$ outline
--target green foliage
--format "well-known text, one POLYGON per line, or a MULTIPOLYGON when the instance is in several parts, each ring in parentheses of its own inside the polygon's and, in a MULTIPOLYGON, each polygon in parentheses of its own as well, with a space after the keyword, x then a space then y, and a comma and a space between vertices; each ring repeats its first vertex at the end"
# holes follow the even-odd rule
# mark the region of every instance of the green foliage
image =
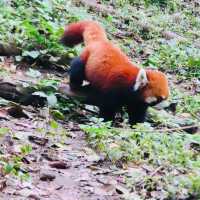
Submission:
POLYGON ((199 116, 200 118, 200 109, 199 111, 200 103, 200 96, 199 94, 193 95, 186 95, 177 90, 172 90, 171 97, 172 102, 173 100, 178 101, 177 110, 177 112, 181 113, 186 112, 184 113, 189 113, 193 116, 199 116))
MULTIPOLYGON (((27 173, 25 169, 23 169, 23 158, 32 152, 32 147, 28 144, 26 144, 20 147, 20 153, 11 155, 8 157, 4 157, 3 153, 1 153, 0 154, 0 165, 2 168, 2 175, 7 175, 9 174, 17 177, 21 179, 22 180, 26 180, 29 178, 29 174, 27 173)), ((1 128, 0 130, 4 132, 5 130, 7 133, 8 129, 6 128, 1 128)), ((6 149, 2 149, 2 152, 5 150, 6 149)))
POLYGON ((148 58, 145 64, 148 65, 159 66, 160 68, 167 69, 171 69, 176 70, 176 72, 187 77, 200 77, 200 50, 194 47, 183 45, 185 44, 180 44, 173 41, 173 42, 166 44, 161 44, 157 50, 148 58))
POLYGON ((136 162, 147 162, 151 163, 155 165, 165 164, 169 162, 175 165, 191 166, 191 163, 195 161, 193 157, 193 153, 185 149, 185 145, 188 141, 188 135, 181 135, 173 134, 167 135, 166 133, 160 134, 155 131, 149 124, 139 124, 132 130, 129 129, 125 130, 110 127, 109 124, 101 122, 100 124, 84 125, 81 126, 83 130, 87 133, 89 141, 93 146, 101 149, 111 160, 116 161, 115 157, 112 157, 112 152, 118 149, 118 152, 120 152, 120 156, 117 156, 118 159, 133 160, 136 162))
POLYGON ((9 1, 9 3, 3 3, 0 7, 0 24, 1 22, 0 32, 3 32, 5 34, 0 34, 0 40, 2 41, 14 43, 23 50, 22 56, 26 57, 30 57, 35 59, 44 55, 65 55, 66 51, 63 47, 59 42, 60 37, 63 32, 64 25, 71 21, 76 21, 80 19, 77 15, 74 15, 75 11, 73 11, 72 6, 70 2, 65 0, 57 1, 58 0, 52 1, 49 0, 45 1, 40 1, 36 0, 32 1, 27 1, 22 0, 18 1, 9 1))
MULTIPOLYGON (((57 104, 57 100, 56 93, 58 89, 58 85, 60 81, 55 79, 40 79, 37 84, 33 86, 34 87, 28 86, 29 91, 30 90, 32 90, 32 94, 46 99, 49 106, 52 107, 56 105, 57 104)), ((32 70, 28 72, 28 75, 33 77, 35 76, 39 76, 40 74, 39 72, 35 70, 32 70)))
POLYGON ((0 137, 4 136, 5 134, 9 132, 9 129, 5 127, 1 127, 3 128, 0 128, 0 137))
POLYGON ((200 109, 199 111, 200 105, 200 95, 196 95, 192 96, 184 96, 180 102, 178 106, 178 111, 180 112, 184 112, 191 113, 195 118, 195 116, 199 116, 200 118, 200 109))
MULTIPOLYGON (((148 124, 139 124, 133 127, 135 129, 126 129, 112 128, 109 123, 98 122, 96 119, 95 122, 88 125, 81 125, 81 128, 86 132, 89 143, 99 151, 100 151, 106 155, 108 159, 114 162, 125 161, 131 161, 138 165, 143 164, 161 167, 168 172, 159 176, 142 176, 142 180, 144 187, 148 190, 154 190, 154 185, 160 184, 160 187, 164 189, 168 198, 175 199, 182 190, 188 190, 188 194, 190 193, 196 196, 199 196, 200 187, 199 183, 200 179, 194 177, 197 177, 199 173, 200 161, 200 155, 191 149, 186 148, 190 143, 195 141, 200 146, 200 139, 199 135, 192 136, 188 134, 166 133, 160 133, 156 131, 148 124), (174 176, 170 169, 184 170, 185 174, 178 176, 174 176)), ((131 188, 135 187, 138 183, 136 178, 129 175, 127 178, 127 183, 131 188)))
MULTIPOLYGON (((168 0, 116 0, 116 4, 120 6, 126 5, 129 4, 136 6, 138 5, 142 5, 149 6, 154 5, 166 8, 167 6, 171 9, 173 10, 177 7, 178 3, 178 1, 168 0)), ((109 2, 111 0, 104 0, 109 2)))
POLYGON ((54 129, 57 129, 59 126, 57 122, 53 120, 51 121, 50 122, 50 127, 54 129))
POLYGON ((44 133, 47 134, 48 139, 53 141, 52 142, 57 146, 61 146, 66 143, 65 142, 67 139, 69 134, 68 133, 66 130, 66 129, 63 128, 61 124, 56 121, 52 119, 51 118, 48 122, 48 126, 47 124, 48 129, 46 130, 44 129, 40 130, 40 133, 44 133))
POLYGON ((25 145, 20 148, 21 152, 24 156, 29 154, 30 152, 31 154, 32 149, 32 145, 31 147, 28 143, 27 145, 25 145))
POLYGON ((145 5, 149 6, 150 5, 157 5, 162 7, 166 7, 169 6, 169 8, 174 10, 175 9, 177 5, 176 1, 172 0, 144 0, 145 4, 145 5))
MULTIPOLYGON (((54 118, 60 120, 64 120, 65 118, 64 114, 60 111, 55 109, 53 109, 52 111, 51 109, 51 114, 53 117, 54 118)), ((59 107, 58 105, 58 109, 62 109, 59 107)))

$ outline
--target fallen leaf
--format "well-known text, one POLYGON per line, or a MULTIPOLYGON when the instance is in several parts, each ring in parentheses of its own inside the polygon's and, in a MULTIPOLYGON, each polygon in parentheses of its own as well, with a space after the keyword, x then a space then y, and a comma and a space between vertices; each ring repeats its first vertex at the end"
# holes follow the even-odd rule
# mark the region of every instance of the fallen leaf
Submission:
POLYGON ((31 135, 29 136, 28 137, 29 141, 30 141, 38 145, 44 146, 48 143, 48 139, 46 138, 42 138, 35 136, 31 135))
POLYGON ((2 179, 1 181, 0 179, 0 191, 2 191, 6 186, 6 179, 2 179))
POLYGON ((29 118, 27 114, 25 114, 22 107, 18 105, 13 105, 15 106, 8 107, 7 110, 8 114, 13 117, 16 118, 29 118))
POLYGON ((28 200, 40 200, 40 197, 38 195, 34 194, 30 194, 28 197, 28 200))
POLYGON ((53 161, 55 162, 51 162, 49 165, 50 167, 60 169, 67 169, 71 167, 72 166, 68 163, 63 161, 53 161))
POLYGON ((52 181, 56 178, 55 175, 47 173, 42 173, 40 176, 40 180, 45 181, 52 181))
POLYGON ((85 153, 86 151, 87 156, 87 160, 90 162, 98 162, 100 160, 100 156, 92 149, 87 147, 85 148, 84 149, 85 153))
POLYGON ((5 108, 1 108, 0 111, 0 119, 4 119, 8 120, 9 119, 7 110, 5 108))

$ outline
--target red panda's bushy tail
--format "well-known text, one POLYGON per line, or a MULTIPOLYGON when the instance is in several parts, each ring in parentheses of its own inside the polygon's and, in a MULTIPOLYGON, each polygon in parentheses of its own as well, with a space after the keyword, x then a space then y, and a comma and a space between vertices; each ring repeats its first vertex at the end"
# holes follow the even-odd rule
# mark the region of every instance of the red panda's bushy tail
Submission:
POLYGON ((72 23, 67 26, 66 27, 63 35, 61 39, 61 41, 64 45, 69 46, 73 46, 80 43, 84 41, 85 45, 87 45, 92 42, 102 40, 107 40, 106 34, 103 28, 97 23, 93 21, 80 21, 78 22, 72 23))

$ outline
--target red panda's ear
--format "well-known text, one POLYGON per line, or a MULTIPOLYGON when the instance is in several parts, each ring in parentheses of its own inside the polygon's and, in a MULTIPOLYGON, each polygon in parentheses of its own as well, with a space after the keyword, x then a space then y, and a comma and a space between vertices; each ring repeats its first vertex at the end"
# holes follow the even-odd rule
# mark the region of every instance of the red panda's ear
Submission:
POLYGON ((134 88, 134 91, 138 91, 137 90, 142 88, 148 84, 148 79, 147 78, 146 71, 144 69, 140 69, 140 72, 139 70, 135 83, 133 90, 134 88))

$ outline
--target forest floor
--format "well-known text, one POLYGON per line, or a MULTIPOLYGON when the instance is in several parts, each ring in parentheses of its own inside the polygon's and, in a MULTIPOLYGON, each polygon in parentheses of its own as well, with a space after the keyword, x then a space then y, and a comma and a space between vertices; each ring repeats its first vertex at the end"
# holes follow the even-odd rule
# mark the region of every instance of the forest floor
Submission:
POLYGON ((69 1, 59 0, 36 1, 28 2, 23 0, 18 2, 14 1, 0 1, 0 59, 0 199, 5 200, 56 200, 118 200, 157 199, 196 200, 200 199, 200 55, 200 6, 199 1, 170 1, 165 5, 153 4, 154 0, 135 3, 118 1, 114 4, 110 1, 69 1), (97 107, 83 105, 78 99, 70 97, 60 90, 63 85, 67 86, 68 80, 66 73, 70 59, 79 54, 82 48, 80 45, 74 48, 64 48, 57 42, 63 30, 64 24, 82 19, 91 19, 98 20, 105 28, 110 39, 121 48, 134 62, 144 66, 156 67, 165 72, 169 80, 171 92, 168 102, 156 108, 150 108, 147 123, 136 125, 131 129, 127 122, 126 112, 121 117, 115 128, 109 123, 103 123, 97 116, 97 107))

